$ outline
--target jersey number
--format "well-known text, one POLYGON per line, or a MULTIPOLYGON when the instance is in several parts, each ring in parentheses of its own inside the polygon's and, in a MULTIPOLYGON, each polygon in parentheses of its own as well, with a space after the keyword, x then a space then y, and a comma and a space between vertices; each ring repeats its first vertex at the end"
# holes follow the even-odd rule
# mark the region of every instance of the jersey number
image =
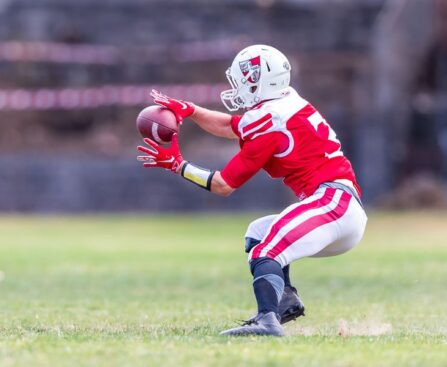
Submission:
POLYGON ((326 152, 326 158, 332 158, 340 156, 343 156, 343 152, 341 150, 341 144, 337 137, 335 132, 330 126, 321 114, 317 111, 316 111, 308 117, 308 120, 315 130, 317 134, 320 138, 325 139, 331 142, 331 150, 326 152))

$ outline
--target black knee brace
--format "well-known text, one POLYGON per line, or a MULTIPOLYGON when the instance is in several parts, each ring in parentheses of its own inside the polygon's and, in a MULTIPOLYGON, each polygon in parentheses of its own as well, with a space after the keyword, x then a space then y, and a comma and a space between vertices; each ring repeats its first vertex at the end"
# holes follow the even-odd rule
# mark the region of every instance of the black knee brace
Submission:
POLYGON ((245 252, 248 253, 249 253, 254 246, 258 245, 261 241, 250 237, 245 237, 245 252))

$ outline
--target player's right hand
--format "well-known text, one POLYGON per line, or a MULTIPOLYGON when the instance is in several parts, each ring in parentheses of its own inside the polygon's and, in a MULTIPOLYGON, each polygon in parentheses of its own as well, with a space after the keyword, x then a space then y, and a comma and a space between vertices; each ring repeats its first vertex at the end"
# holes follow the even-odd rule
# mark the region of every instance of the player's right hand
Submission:
POLYGON ((181 124, 184 118, 191 116, 194 112, 195 108, 194 103, 181 100, 174 99, 163 94, 158 91, 153 89, 150 93, 150 95, 153 99, 156 104, 163 106, 167 108, 173 112, 175 116, 178 123, 181 124))
POLYGON ((142 146, 138 146, 137 149, 141 152, 145 153, 147 155, 138 156, 136 160, 143 162, 143 167, 159 167, 173 172, 178 173, 181 166, 184 160, 181 154, 178 142, 178 138, 177 134, 174 134, 172 140, 170 148, 163 148, 156 142, 151 139, 147 138, 143 139, 145 144, 149 147, 142 146))

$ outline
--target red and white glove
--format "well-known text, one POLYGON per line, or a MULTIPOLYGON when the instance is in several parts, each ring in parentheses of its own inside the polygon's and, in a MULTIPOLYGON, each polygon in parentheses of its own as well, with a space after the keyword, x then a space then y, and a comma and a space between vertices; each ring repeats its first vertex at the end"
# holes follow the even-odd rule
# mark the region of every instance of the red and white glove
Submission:
POLYGON ((148 138, 143 139, 145 143, 150 147, 138 146, 137 149, 142 152, 147 154, 142 156, 138 156, 136 160, 143 162, 143 167, 160 167, 173 172, 178 173, 180 167, 184 160, 181 154, 178 142, 178 138, 177 134, 174 134, 172 140, 170 148, 164 148, 162 147, 154 141, 148 138))
POLYGON ((184 118, 191 116, 195 112, 195 108, 194 103, 181 100, 174 99, 167 96, 163 94, 158 91, 153 89, 150 94, 156 104, 163 106, 167 108, 173 112, 175 116, 178 123, 181 124, 184 118))

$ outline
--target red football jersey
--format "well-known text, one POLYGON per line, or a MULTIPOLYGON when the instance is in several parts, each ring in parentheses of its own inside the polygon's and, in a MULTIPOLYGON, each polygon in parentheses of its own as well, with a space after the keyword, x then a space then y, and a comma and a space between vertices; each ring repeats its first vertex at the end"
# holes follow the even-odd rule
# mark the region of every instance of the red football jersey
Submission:
POLYGON ((273 178, 283 178, 283 182, 292 189, 297 196, 301 199, 312 195, 321 183, 339 180, 348 180, 361 196, 361 191, 356 179, 352 166, 341 150, 341 145, 335 133, 320 113, 294 90, 291 86, 283 98, 265 102, 248 111, 244 115, 234 116, 231 121, 233 130, 240 139, 241 150, 227 165, 221 173, 224 180, 233 188, 238 188, 257 173, 262 168, 273 178))

